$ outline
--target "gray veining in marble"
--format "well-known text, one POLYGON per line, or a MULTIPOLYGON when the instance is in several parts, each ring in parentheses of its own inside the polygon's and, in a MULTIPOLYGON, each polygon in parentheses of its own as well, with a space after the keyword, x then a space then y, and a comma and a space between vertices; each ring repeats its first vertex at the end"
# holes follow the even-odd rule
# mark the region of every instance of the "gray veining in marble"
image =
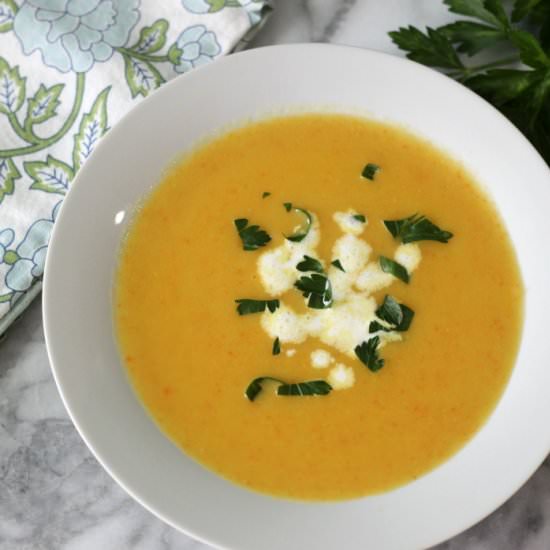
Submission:
MULTIPOLYGON (((67 416, 50 373, 41 324, 39 299, 0 343, 0 550, 208 550, 208 546, 197 542, 162 523, 124 493, 101 468, 85 446, 67 416)), ((275 13, 252 46, 295 42, 324 41, 372 48, 397 54, 386 33, 401 25, 438 25, 448 21, 449 16, 439 0, 277 0, 275 13)), ((550 550, 550 461, 547 460, 521 490, 499 509, 475 527, 439 546, 436 550, 550 550)), ((340 548, 346 550, 344 537, 340 548)))

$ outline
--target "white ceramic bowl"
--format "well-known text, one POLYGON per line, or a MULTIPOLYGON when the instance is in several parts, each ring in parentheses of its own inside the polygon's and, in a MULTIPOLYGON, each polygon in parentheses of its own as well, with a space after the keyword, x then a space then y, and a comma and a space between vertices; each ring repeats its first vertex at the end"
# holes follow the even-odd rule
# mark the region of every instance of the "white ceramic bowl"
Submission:
MULTIPOLYGON (((138 501, 169 524, 211 544, 241 550, 278 549, 405 549, 427 547, 454 535, 484 517, 514 493, 536 469, 550 450, 550 338, 546 335, 550 298, 550 263, 546 256, 550 222, 550 180, 547 166, 520 133, 492 107, 460 85, 415 63, 375 52, 327 45, 290 45, 254 50, 230 56, 173 81, 143 102, 110 131, 79 174, 57 220, 49 250, 45 275, 44 320, 51 363, 62 398, 80 434, 107 471, 138 501), (517 364, 505 393, 488 422, 460 452, 437 469, 410 484, 384 494, 340 503, 301 503, 272 498, 245 490, 214 475, 184 455, 158 430, 133 394, 119 360, 113 334, 111 295, 114 270, 121 240, 136 204, 157 180, 169 161, 207 135, 250 119, 299 109, 357 113, 400 124, 435 143, 465 164, 484 186, 501 212, 516 248, 526 289, 526 308, 524 332, 517 364)), ((471 269, 483 269, 483 258, 471 269)))

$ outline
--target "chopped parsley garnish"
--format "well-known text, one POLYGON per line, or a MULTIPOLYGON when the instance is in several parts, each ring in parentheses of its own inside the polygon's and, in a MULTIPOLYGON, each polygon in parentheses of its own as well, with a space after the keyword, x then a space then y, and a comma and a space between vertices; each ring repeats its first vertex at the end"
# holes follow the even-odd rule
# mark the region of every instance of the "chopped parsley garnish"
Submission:
POLYGON ((280 354, 281 351, 279 337, 276 337, 273 343, 272 352, 273 355, 277 355, 280 354))
POLYGON ((284 202, 283 205, 286 211, 289 212, 292 210, 292 203, 288 202, 284 202))
POLYGON ((254 401, 258 394, 263 390, 262 383, 266 381, 272 381, 278 383, 277 395, 282 396, 304 396, 327 395, 332 390, 332 386, 323 380, 317 380, 295 383, 288 383, 273 377, 265 376, 254 379, 248 386, 245 391, 245 395, 250 401, 254 401))
POLYGON ((355 214, 357 215, 353 215, 353 218, 358 221, 364 223, 366 222, 366 218, 364 215, 360 214, 355 214))
POLYGON ((308 234, 311 228, 313 221, 311 214, 306 210, 298 207, 294 207, 289 203, 285 203, 285 209, 286 207, 288 212, 292 209, 297 212, 302 214, 304 217, 304 224, 296 232, 289 236, 285 235, 286 239, 293 242, 301 242, 308 234), (287 205, 290 205, 290 208, 287 208, 287 205))
POLYGON ((452 233, 441 229, 424 216, 415 214, 400 220, 385 220, 384 224, 394 238, 400 238, 403 243, 409 243, 417 241, 428 240, 437 241, 442 243, 446 243, 453 237, 452 233))
POLYGON ((373 163, 368 163, 364 168, 361 174, 363 178, 373 181, 375 178, 376 173, 380 170, 379 166, 373 163))
POLYGON ((271 194, 271 192, 264 192, 263 191, 262 198, 266 198, 270 196, 271 194))
POLYGON ((379 261, 380 266, 383 272, 388 273, 394 276, 404 282, 409 283, 410 278, 409 274, 407 270, 404 266, 399 263, 384 256, 380 256, 379 261))
POLYGON ((277 378, 266 376, 263 377, 259 377, 252 380, 248 386, 245 391, 245 396, 252 402, 262 390, 262 383, 266 381, 272 381, 281 384, 285 383, 277 378))
POLYGON ((393 331, 403 332, 408 330, 414 317, 414 311, 407 306, 399 303, 391 295, 386 295, 382 304, 375 312, 378 318, 385 322, 388 326, 382 324, 377 321, 372 321, 369 326, 369 333, 377 332, 381 330, 386 332, 393 331))
POLYGON ((234 220, 234 223, 242 242, 244 250, 249 251, 257 250, 257 249, 266 245, 271 239, 268 233, 257 225, 248 225, 248 219, 244 218, 234 220))
POLYGON ((324 271, 323 267, 320 261, 307 255, 304 255, 304 259, 296 265, 296 269, 302 272, 310 272, 310 271, 319 273, 323 273, 324 271))
POLYGON ((237 311, 240 315, 244 315, 263 312, 267 309, 273 314, 280 305, 279 299, 267 300, 241 299, 238 299, 234 301, 238 304, 237 311))
POLYGON ((286 396, 302 396, 323 395, 327 395, 332 390, 332 386, 323 380, 314 380, 312 381, 280 385, 277 391, 277 395, 286 396))
POLYGON ((314 273, 309 276, 303 276, 295 283, 295 287, 301 291, 304 297, 309 298, 308 303, 308 307, 315 309, 325 309, 331 307, 332 303, 332 287, 329 279, 324 275, 314 273))
POLYGON ((357 346, 354 351, 356 355, 359 359, 367 368, 373 372, 376 372, 384 366, 384 360, 378 356, 378 348, 380 341, 379 337, 375 336, 357 346))
POLYGON ((331 265, 332 265, 343 272, 345 272, 345 270, 342 265, 339 259, 337 259, 333 261, 332 260, 331 265))

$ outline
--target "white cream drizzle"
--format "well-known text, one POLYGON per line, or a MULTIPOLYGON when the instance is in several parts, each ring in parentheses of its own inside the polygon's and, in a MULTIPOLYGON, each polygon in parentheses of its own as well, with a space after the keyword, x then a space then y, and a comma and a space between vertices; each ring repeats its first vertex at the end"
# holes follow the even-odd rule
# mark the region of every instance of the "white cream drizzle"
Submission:
MULTIPOLYGON (((371 246, 361 236, 368 224, 354 219, 355 211, 349 210, 345 212, 336 212, 333 217, 343 234, 334 242, 330 261, 339 260, 345 272, 331 265, 327 268, 321 260, 331 282, 333 294, 333 306, 324 310, 308 309, 306 313, 299 314, 281 300, 280 307, 274 313, 264 312, 261 317, 261 326, 271 339, 278 337, 282 344, 300 344, 310 337, 315 337, 324 344, 355 360, 355 347, 376 334, 369 334, 369 323, 375 319, 376 302, 371 295, 375 292, 388 287, 396 280, 394 276, 381 270, 377 257, 371 258, 373 254, 371 246)), ((308 235, 299 243, 286 240, 279 246, 261 254, 258 260, 258 272, 265 291, 272 297, 279 297, 293 288, 297 279, 304 274, 296 270, 296 265, 307 255, 318 259, 317 248, 320 241, 320 225, 316 215, 312 213, 312 223, 308 235)), ((394 254, 394 260, 404 265, 410 274, 417 268, 421 260, 421 251, 416 243, 398 245, 394 254)), ((327 380, 336 390, 353 386, 355 378, 351 367, 339 363, 330 370, 327 380)), ((334 360, 330 353, 323 350, 315 350, 311 355, 311 363, 313 368, 327 368, 334 360)), ((402 336, 396 332, 378 332, 382 346, 391 341, 400 340, 402 336)))

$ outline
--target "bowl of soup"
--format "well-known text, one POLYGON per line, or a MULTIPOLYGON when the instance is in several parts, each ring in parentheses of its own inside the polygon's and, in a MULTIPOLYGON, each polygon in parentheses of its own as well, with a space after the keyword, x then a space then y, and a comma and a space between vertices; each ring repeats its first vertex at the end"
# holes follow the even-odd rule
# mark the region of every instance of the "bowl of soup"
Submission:
POLYGON ((543 333, 550 296, 550 267, 543 254, 550 194, 548 168, 523 136, 487 103, 451 80, 409 61, 359 49, 321 45, 271 47, 231 56, 179 78, 145 101, 110 131, 79 175, 56 222, 46 267, 44 305, 46 337, 54 375, 66 406, 79 432, 104 467, 133 497, 169 524, 213 545, 225 548, 336 548, 422 548, 446 539, 486 516, 521 486, 547 455, 550 445, 548 385, 550 350, 543 333))

